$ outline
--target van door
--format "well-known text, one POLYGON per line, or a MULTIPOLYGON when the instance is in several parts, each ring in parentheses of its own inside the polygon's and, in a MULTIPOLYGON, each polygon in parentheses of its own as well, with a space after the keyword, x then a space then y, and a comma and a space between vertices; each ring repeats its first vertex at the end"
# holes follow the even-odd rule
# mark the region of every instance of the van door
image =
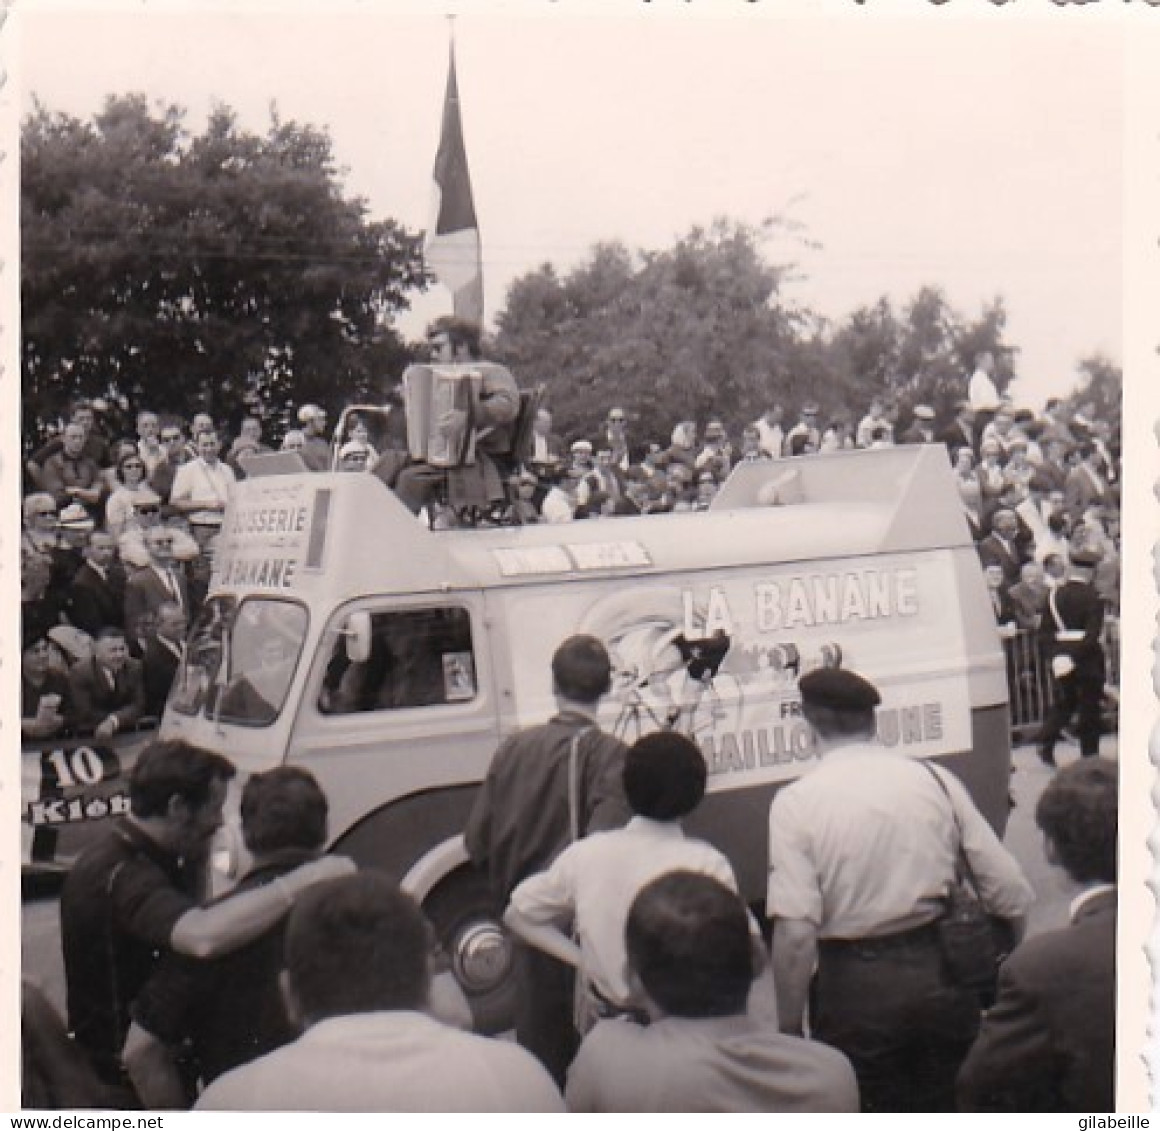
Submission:
POLYGON ((330 802, 331 842, 361 862, 388 869, 400 878, 426 851, 462 830, 473 794, 499 742, 494 679, 485 636, 482 596, 474 592, 450 595, 366 598, 337 609, 322 636, 288 750, 287 761, 309 767, 321 782, 330 802))

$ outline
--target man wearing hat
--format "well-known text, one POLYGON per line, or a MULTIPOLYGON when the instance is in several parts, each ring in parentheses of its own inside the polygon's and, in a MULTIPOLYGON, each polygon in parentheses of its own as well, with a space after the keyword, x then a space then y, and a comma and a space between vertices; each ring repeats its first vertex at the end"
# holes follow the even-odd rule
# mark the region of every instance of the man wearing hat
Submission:
POLYGON ((1054 701, 1045 719, 1039 738, 1038 753, 1044 764, 1055 766, 1054 746, 1067 722, 1076 714, 1081 756, 1098 755, 1101 724, 1101 707, 1105 676, 1105 660, 1101 639, 1104 621, 1104 604, 1093 583, 1095 569, 1102 555, 1096 547, 1081 545, 1072 548, 1070 569, 1066 580, 1050 592, 1040 626, 1040 643, 1054 679, 1054 701))
POLYGON ((368 470, 371 454, 371 447, 366 443, 359 440, 351 440, 344 443, 339 452, 339 460, 338 471, 364 471, 368 470))
POLYGON ((919 404, 914 407, 913 412, 914 419, 911 425, 906 429, 901 438, 903 444, 927 444, 936 442, 933 424, 935 414, 933 409, 929 405, 919 404))
POLYGON ((821 765, 777 793, 770 811, 770 869, 766 910, 773 923, 773 961, 781 1031, 799 1036, 804 1030, 808 995, 810 1035, 843 1051, 854 1065, 864 1111, 954 1111, 954 1077, 975 1036, 981 1015, 977 992, 952 983, 944 969, 937 929, 961 844, 969 858, 986 910, 1018 927, 1034 896, 1030 885, 954 775, 878 745, 875 738, 879 692, 867 679, 838 667, 810 671, 799 682, 804 718, 813 735, 821 765))

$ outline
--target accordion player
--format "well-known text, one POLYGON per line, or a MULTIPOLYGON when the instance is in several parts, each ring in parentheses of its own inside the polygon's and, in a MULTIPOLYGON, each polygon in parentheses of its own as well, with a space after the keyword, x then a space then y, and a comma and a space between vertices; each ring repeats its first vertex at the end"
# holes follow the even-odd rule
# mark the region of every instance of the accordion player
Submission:
POLYGON ((402 374, 408 444, 413 463, 401 472, 394 488, 404 502, 417 513, 429 496, 427 482, 434 473, 446 478, 451 505, 484 504, 503 498, 503 485, 493 457, 509 453, 520 403, 518 386, 509 370, 498 364, 474 359, 462 362, 412 365, 402 374))

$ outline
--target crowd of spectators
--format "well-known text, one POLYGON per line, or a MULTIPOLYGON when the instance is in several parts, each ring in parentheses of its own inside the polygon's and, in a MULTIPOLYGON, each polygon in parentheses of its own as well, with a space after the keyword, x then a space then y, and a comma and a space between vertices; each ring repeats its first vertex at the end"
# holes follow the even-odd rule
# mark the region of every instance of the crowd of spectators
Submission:
MULTIPOLYGON (((804 403, 793 423, 780 404, 741 426, 717 418, 676 421, 668 438, 637 435, 627 410, 613 406, 595 436, 560 436, 546 406, 535 411, 521 461, 511 468, 503 522, 560 523, 603 517, 706 510, 736 464, 898 444, 945 444, 966 518, 984 564, 998 623, 1005 635, 1034 631, 1042 622, 1048 594, 1067 574, 1070 553, 1078 546, 1100 551, 1094 584, 1109 613, 1119 604, 1119 436, 1087 406, 1075 412, 1054 400, 1039 414, 998 397, 990 377, 990 356, 983 354, 952 420, 939 420, 928 405, 901 409, 873 396, 864 411, 823 416, 815 402, 804 403)), ((246 417, 228 438, 204 412, 184 421, 143 409, 132 436, 109 438, 91 402, 76 402, 63 428, 26 460, 22 539, 23 705, 24 735, 39 738, 129 727, 156 714, 165 702, 161 681, 138 670, 147 655, 164 659, 161 670, 171 674, 181 656, 180 628, 192 623, 205 597, 224 509, 251 456, 271 451, 257 416, 246 417)), ((388 413, 388 426, 371 429, 363 416, 347 414, 332 450, 324 409, 304 404, 278 449, 297 453, 310 470, 367 471, 392 484, 407 461, 402 409, 388 413)), ((463 516, 434 499, 426 517, 435 529, 458 524, 463 516)))

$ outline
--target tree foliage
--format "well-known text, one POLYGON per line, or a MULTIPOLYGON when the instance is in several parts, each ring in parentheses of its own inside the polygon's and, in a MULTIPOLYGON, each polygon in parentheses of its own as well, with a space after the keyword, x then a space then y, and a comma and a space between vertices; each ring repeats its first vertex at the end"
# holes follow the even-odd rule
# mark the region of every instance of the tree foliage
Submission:
POLYGON ((780 291, 788 267, 768 264, 761 251, 774 225, 757 228, 720 219, 706 228, 696 227, 664 251, 634 252, 619 243, 597 244, 582 264, 562 278, 548 263, 514 281, 498 319, 494 351, 517 372, 522 383, 545 382, 559 426, 571 433, 594 432, 611 404, 628 408, 639 433, 662 437, 680 416, 703 418, 709 413, 759 413, 772 391, 794 383, 793 355, 805 314, 786 301, 780 291))
POLYGON ((877 395, 896 408, 904 425, 914 404, 929 403, 947 420, 962 397, 977 353, 987 348, 995 355, 1000 389, 1013 378, 1018 350, 1006 340, 1006 310, 998 297, 971 320, 952 308, 939 288, 925 287, 898 312, 886 297, 833 325, 786 297, 792 264, 769 264, 764 253, 779 224, 758 228, 720 219, 707 228, 697 227, 662 251, 632 251, 620 243, 597 244, 580 266, 563 276, 549 263, 515 280, 509 291, 493 348, 525 382, 545 381, 560 429, 570 434, 594 434, 610 405, 627 407, 640 437, 663 438, 677 419, 719 416, 734 428, 778 402, 792 415, 807 400, 816 400, 827 417, 846 415, 853 423, 877 395))
POLYGON ((132 404, 187 414, 203 408, 223 420, 258 405, 271 414, 291 402, 316 401, 330 406, 380 392, 384 375, 397 372, 408 356, 390 320, 424 281, 419 238, 391 220, 371 221, 365 201, 344 196, 326 131, 280 119, 275 109, 262 137, 241 129, 229 108, 217 107, 201 134, 190 135, 178 106, 150 106, 143 96, 111 97, 90 122, 37 107, 23 122, 21 204, 24 398, 26 426, 57 412, 75 394, 125 396, 132 404))
POLYGON ((1080 378, 1079 384, 1065 400, 1072 410, 1081 410, 1088 419, 1107 421, 1117 433, 1121 427, 1122 415, 1123 373, 1121 367, 1115 364, 1102 354, 1097 353, 1081 360, 1077 367, 1080 378))

